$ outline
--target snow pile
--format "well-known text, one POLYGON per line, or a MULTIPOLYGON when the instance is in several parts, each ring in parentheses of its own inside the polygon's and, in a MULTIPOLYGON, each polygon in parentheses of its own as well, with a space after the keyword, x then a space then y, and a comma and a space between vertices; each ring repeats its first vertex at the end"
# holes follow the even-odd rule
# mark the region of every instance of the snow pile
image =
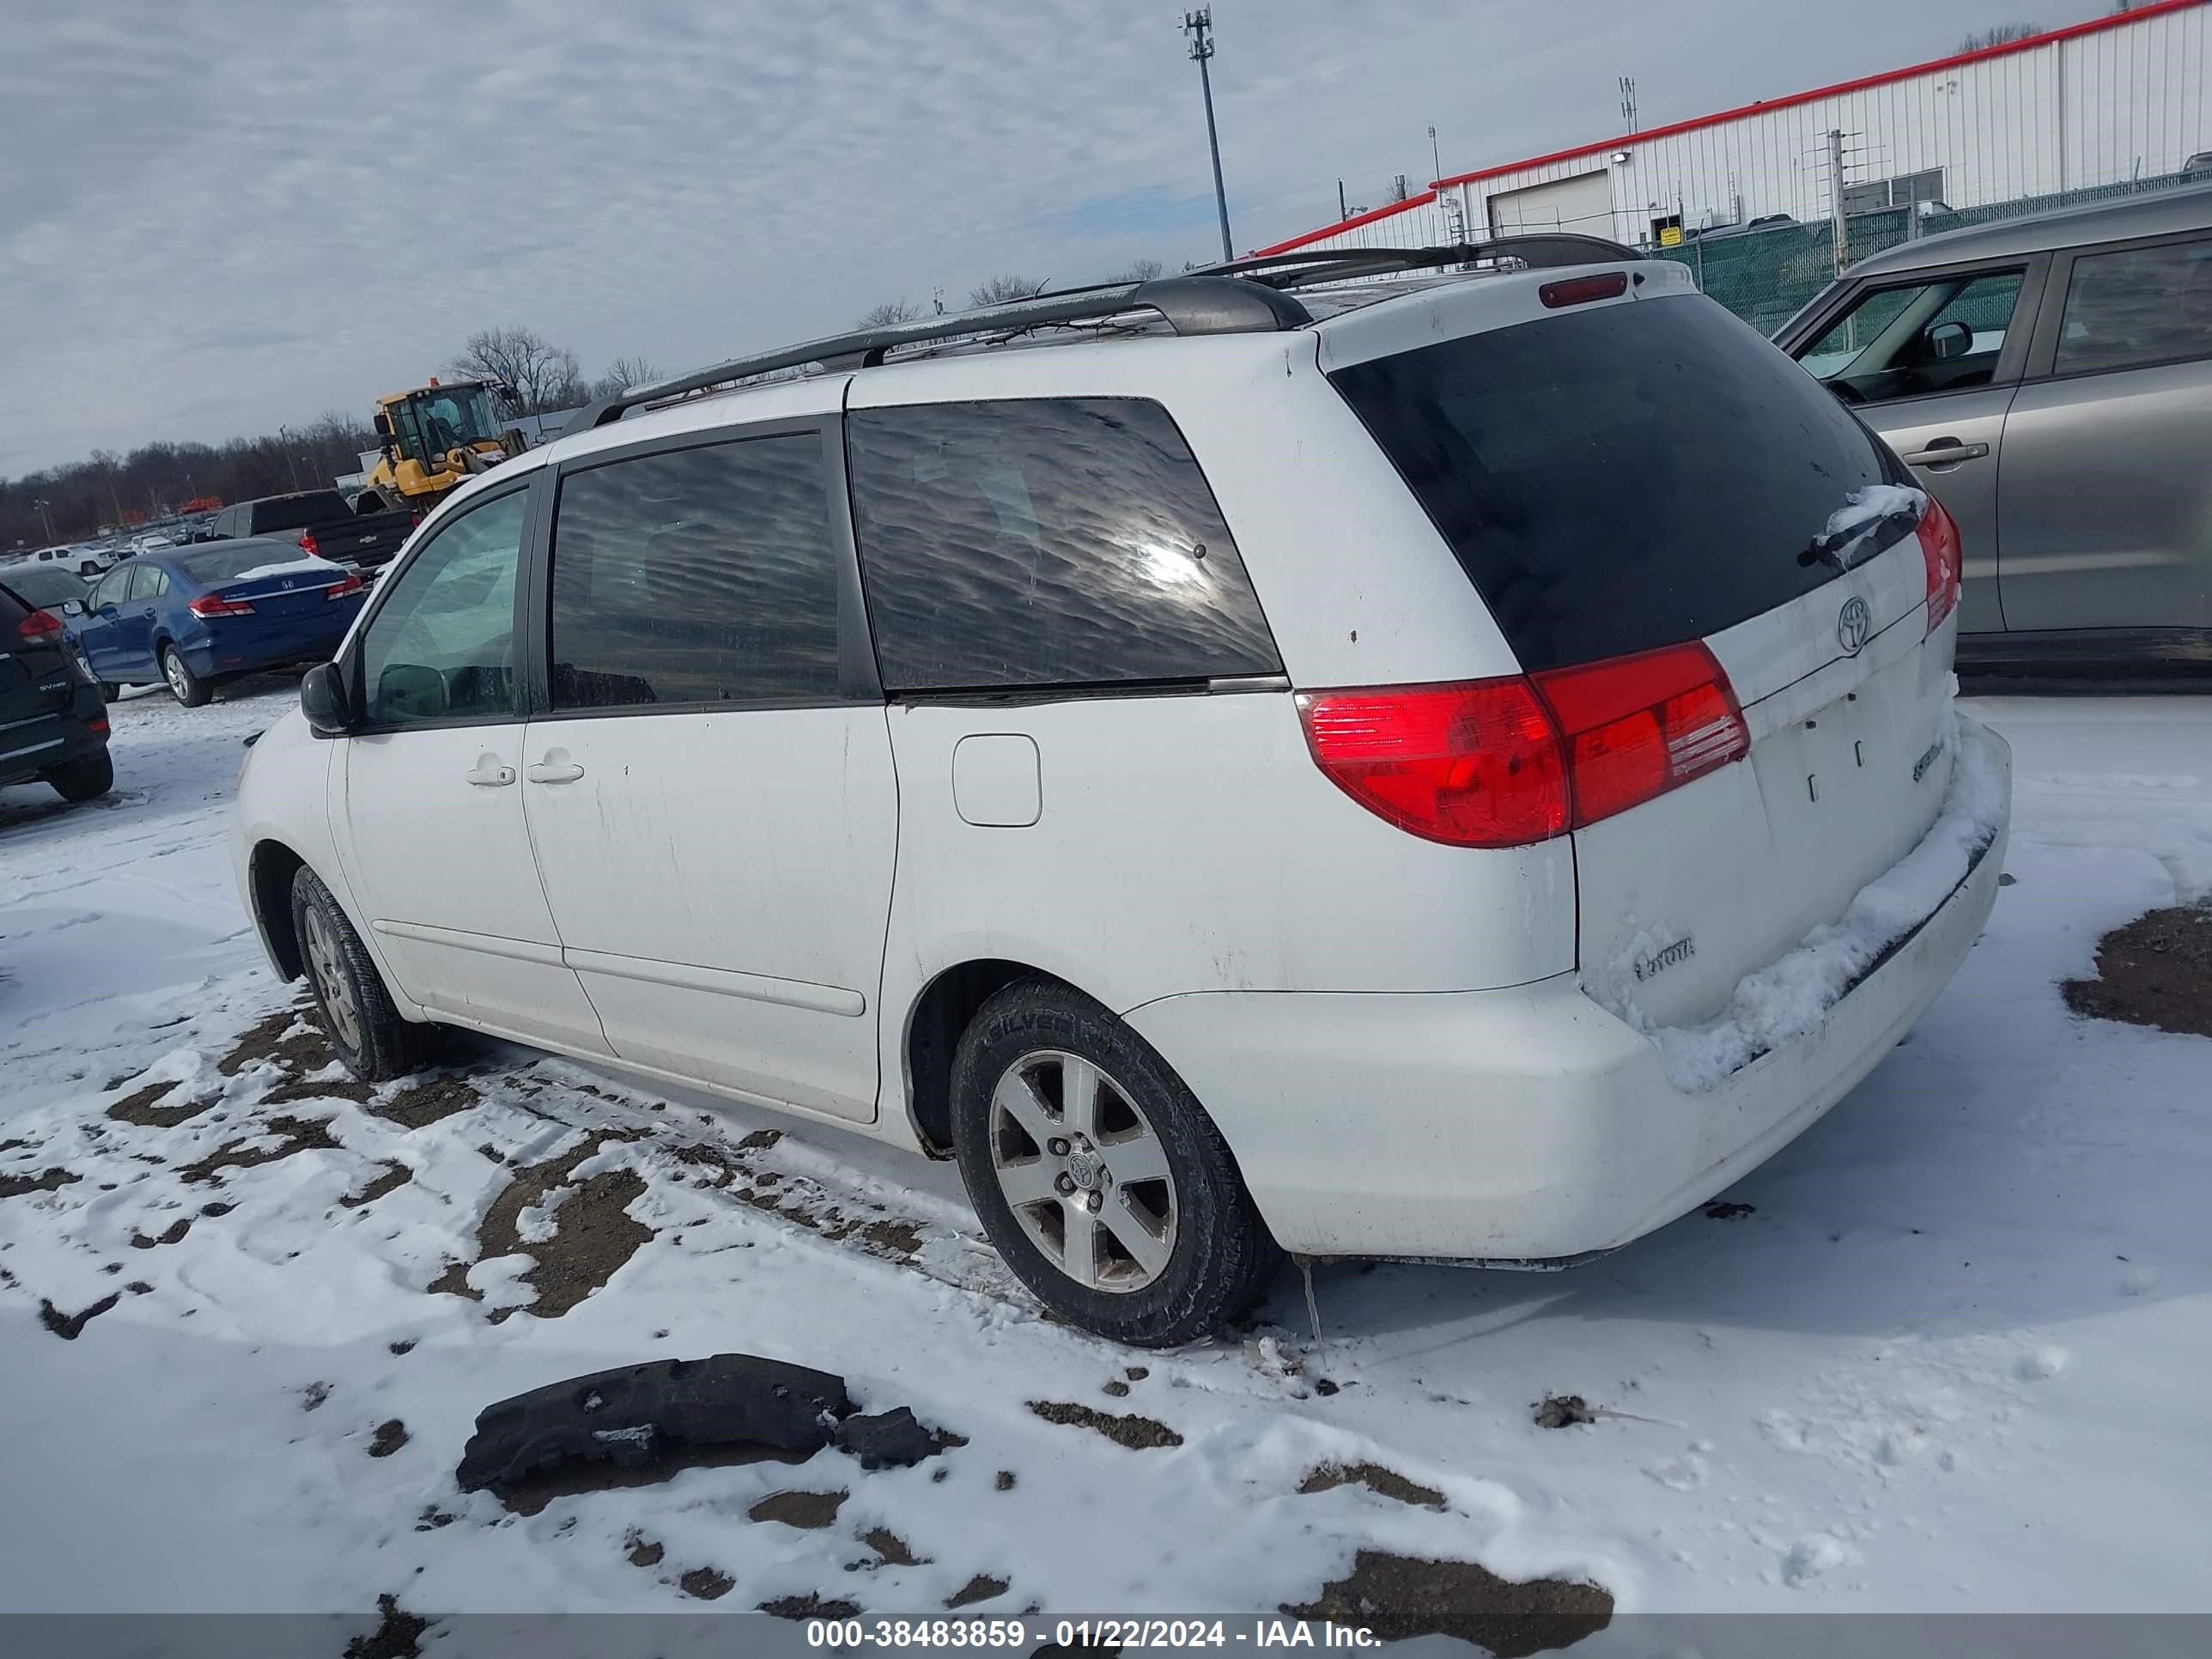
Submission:
POLYGON ((1905 857, 1859 891, 1840 921, 1814 928, 1799 947, 1739 981, 1723 1015, 1699 1026, 1646 1028, 1670 1083, 1686 1092, 1711 1089, 1767 1050, 1813 1030, 1887 948, 1917 928, 1944 902, 1994 838, 2009 805, 2005 778, 1985 744, 1964 740, 1955 703, 1947 707, 1942 726, 1942 745, 1954 757, 1950 782, 1938 815, 1922 841, 1905 857))

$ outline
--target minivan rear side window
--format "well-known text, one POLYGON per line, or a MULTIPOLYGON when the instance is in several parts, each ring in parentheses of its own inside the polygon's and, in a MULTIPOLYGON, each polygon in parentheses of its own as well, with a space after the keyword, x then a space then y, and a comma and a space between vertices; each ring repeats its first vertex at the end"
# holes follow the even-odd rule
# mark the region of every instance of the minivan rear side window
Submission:
POLYGON ((552 538, 550 596, 551 695, 556 709, 574 710, 727 702, 836 700, 839 694, 837 563, 830 526, 822 434, 813 431, 647 453, 570 473, 562 481, 552 538))
POLYGON ((1279 673, 1279 658, 1231 536, 1197 463, 1168 413, 1154 402, 1127 398, 1065 398, 957 403, 853 411, 846 422, 862 572, 884 684, 890 691, 1096 685, 1279 673))
MULTIPOLYGON (((1604 659, 1705 637, 1795 599, 1840 574, 1814 550, 1832 514, 1868 485, 1907 481, 1902 469, 1831 393, 1750 328, 1700 295, 1626 301, 1445 341, 1343 368, 1330 376, 1399 470, 1466 569, 1528 672, 1604 659)), ((1858 557, 1861 562, 1911 532, 1910 525, 1890 524, 1858 557)))

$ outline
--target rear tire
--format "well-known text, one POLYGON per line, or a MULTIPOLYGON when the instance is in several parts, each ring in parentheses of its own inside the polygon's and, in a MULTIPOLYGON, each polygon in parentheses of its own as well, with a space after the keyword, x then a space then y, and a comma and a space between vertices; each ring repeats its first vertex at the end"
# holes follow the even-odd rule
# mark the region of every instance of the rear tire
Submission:
POLYGON ((322 1027, 340 1061, 358 1079, 370 1082, 387 1081, 417 1070, 428 1046, 422 1030, 400 1016, 359 937, 326 888, 312 869, 303 865, 295 873, 292 887, 293 921, 305 974, 314 997, 322 1027))
POLYGON ((46 780, 66 801, 84 802, 108 793, 113 786, 114 777, 112 758, 106 748, 103 745, 45 774, 46 780))
POLYGON ((1002 989, 982 1006, 957 1045, 951 1087, 953 1141, 964 1185, 994 1247, 1040 1301, 1066 1321, 1113 1340, 1146 1347, 1169 1347, 1210 1336, 1248 1309, 1267 1289, 1284 1259, 1245 1187, 1229 1148, 1196 1098, 1157 1051, 1107 1009, 1062 984, 1027 980, 1002 989))
POLYGON ((160 662, 164 681, 177 702, 185 707, 194 708, 204 706, 212 699, 213 690, 210 684, 196 674, 179 652, 173 646, 165 644, 160 650, 160 662))

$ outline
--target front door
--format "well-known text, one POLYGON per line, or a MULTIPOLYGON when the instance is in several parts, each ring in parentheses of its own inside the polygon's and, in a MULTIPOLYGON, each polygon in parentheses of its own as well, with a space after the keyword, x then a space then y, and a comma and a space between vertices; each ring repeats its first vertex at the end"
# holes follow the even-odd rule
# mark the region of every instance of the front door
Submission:
POLYGON ((1938 498, 1960 527, 1966 574, 1960 632, 2000 632, 2007 624, 2000 592, 1999 464, 2025 344, 2020 301, 2030 270, 2023 266, 1930 275, 1863 289, 1794 356, 1886 440, 1913 471, 1916 483, 1938 498))
POLYGON ((2053 278, 2065 291, 2055 326, 2039 330, 2037 374, 2020 392, 2008 416, 2000 518, 2005 548, 2002 580, 2006 618, 2013 629, 2212 628, 2212 236, 2199 234, 2075 256, 2053 278))
POLYGON ((601 1054, 609 1052, 595 1014, 574 973, 566 966, 533 861, 521 799, 522 734, 515 659, 517 579, 532 493, 526 484, 477 504, 442 526, 380 589, 376 608, 348 654, 363 727, 345 741, 343 795, 337 817, 343 859, 363 916, 403 993, 423 1007, 465 1024, 601 1054))
POLYGON ((896 835, 896 792, 883 700, 841 666, 840 631, 860 626, 847 535, 832 505, 842 472, 832 434, 810 428, 656 450, 567 471, 555 516, 547 584, 548 709, 528 726, 522 793, 538 866, 564 946, 619 1057, 746 1095, 861 1121, 873 1118, 878 1083, 877 1011, 896 835))

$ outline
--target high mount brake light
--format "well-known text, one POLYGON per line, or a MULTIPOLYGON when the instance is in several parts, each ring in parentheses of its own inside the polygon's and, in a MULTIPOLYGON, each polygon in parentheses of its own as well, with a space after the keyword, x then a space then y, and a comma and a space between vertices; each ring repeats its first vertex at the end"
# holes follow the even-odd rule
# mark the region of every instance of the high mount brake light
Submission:
POLYGON ((1701 642, 1537 674, 1463 683, 1303 693, 1297 701, 1310 748, 1324 775, 1363 806, 1410 833, 1453 846, 1497 848, 1532 844, 1617 814, 1741 757, 1750 750, 1747 728, 1723 670, 1701 642))
POLYGON ((1958 605, 1963 588, 1963 548, 1958 526, 1948 511, 1931 495, 1916 530, 1922 548, 1926 574, 1926 632, 1932 634, 1958 605))
POLYGON ((1558 308, 1621 296, 1627 290, 1628 278, 1626 272, 1616 271, 1560 280, 1542 284, 1538 291, 1540 302, 1548 308, 1558 308))

